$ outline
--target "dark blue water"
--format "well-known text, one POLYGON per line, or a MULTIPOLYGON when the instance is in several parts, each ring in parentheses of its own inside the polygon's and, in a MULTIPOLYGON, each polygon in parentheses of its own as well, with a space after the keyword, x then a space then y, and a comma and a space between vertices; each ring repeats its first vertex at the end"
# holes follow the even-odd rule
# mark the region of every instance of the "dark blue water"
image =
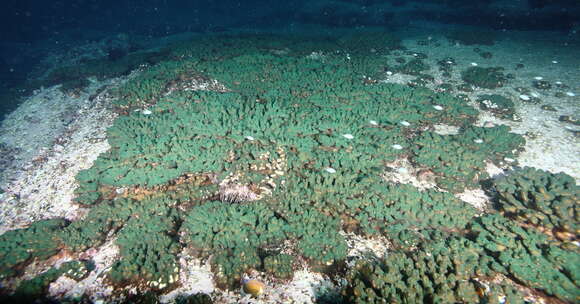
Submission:
MULTIPOLYGON (((13 94, 25 92, 31 89, 26 83, 37 64, 49 53, 74 44, 111 37, 118 33, 146 35, 157 37, 183 32, 226 31, 242 27, 260 30, 288 27, 308 23, 339 27, 383 26, 391 30, 422 21, 461 26, 467 25, 500 30, 553 31, 558 34, 572 33, 580 20, 580 1, 574 0, 471 1, 457 0, 428 0, 414 1, 392 0, 387 1, 367 0, 335 1, 274 1, 270 0, 240 1, 229 0, 219 1, 204 0, 190 1, 148 0, 143 1, 127 0, 104 1, 88 0, 62 1, 4 0, 0 5, 0 90, 13 94)), ((0 108, 0 117, 15 107, 18 102, 13 98, 4 98, 0 108)))

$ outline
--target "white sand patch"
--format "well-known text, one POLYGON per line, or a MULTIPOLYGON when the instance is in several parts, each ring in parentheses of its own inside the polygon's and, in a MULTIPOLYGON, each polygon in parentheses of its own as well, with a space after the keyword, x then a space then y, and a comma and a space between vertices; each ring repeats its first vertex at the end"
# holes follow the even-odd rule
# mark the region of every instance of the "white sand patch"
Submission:
MULTIPOLYGON (((400 159, 386 166, 391 169, 383 173, 383 178, 388 181, 397 184, 408 184, 412 185, 420 190, 434 189, 443 192, 448 192, 437 187, 434 181, 434 176, 429 170, 418 170, 406 159, 400 159)), ((481 211, 483 211, 490 206, 490 199, 482 189, 477 188, 475 189, 465 189, 463 193, 454 194, 457 198, 471 205, 481 211)), ((369 240, 360 238, 359 243, 354 247, 359 248, 361 245, 363 249, 367 244, 379 249, 383 247, 384 251, 379 250, 378 252, 372 251, 376 253, 385 253, 388 248, 388 243, 368 243, 369 240)), ((486 168, 487 173, 492 177, 503 175, 503 170, 492 163, 487 163, 486 168)), ((359 250, 360 254, 366 250, 359 250)), ((385 239, 384 241, 389 241, 385 239)))
POLYGON ((409 75, 403 74, 393 74, 389 75, 385 72, 385 79, 381 80, 379 80, 379 83, 391 83, 406 84, 410 81, 416 78, 416 76, 409 75))
POLYGON ((437 124, 435 125, 434 126, 434 132, 440 135, 457 135, 459 132, 460 128, 456 126, 441 124, 437 124))
POLYGON ((505 175, 505 170, 497 166, 493 163, 492 162, 488 162, 486 163, 486 167, 485 169, 488 175, 493 178, 497 178, 505 175))
POLYGON ((491 206, 491 200, 482 189, 466 189, 464 192, 456 194, 455 197, 471 205, 480 211, 484 211, 491 206))
POLYGON ((264 294, 256 298, 252 298, 248 295, 244 295, 240 292, 225 292, 216 298, 216 303, 242 303, 246 304, 279 303, 298 303, 305 304, 316 303, 317 297, 327 294, 336 294, 337 287, 326 277, 318 273, 312 272, 306 269, 302 269, 294 273, 294 277, 290 282, 283 284, 267 285, 264 294))
MULTIPOLYGON (((213 297, 214 303, 231 303, 254 304, 277 303, 294 303, 307 304, 316 303, 317 298, 324 295, 337 295, 338 287, 327 277, 319 273, 313 272, 305 268, 295 272, 292 280, 286 282, 280 281, 275 282, 268 280, 255 278, 265 283, 266 287, 263 294, 255 298, 245 294, 241 289, 228 291, 217 289, 213 297)), ((170 303, 170 299, 174 298, 173 292, 161 298, 162 303, 170 303)))
POLYGON ((78 282, 64 275, 60 277, 57 280, 50 284, 48 292, 51 297, 56 297, 60 298, 62 297, 77 286, 80 285, 78 282))
POLYGON ((434 180, 434 174, 430 171, 414 167, 408 159, 399 159, 386 165, 388 169, 382 174, 382 178, 389 182, 397 184, 409 184, 421 190, 436 188, 436 184, 434 180))
MULTIPOLYGON (((104 93, 94 96, 85 93, 80 99, 72 98, 62 94, 56 86, 42 91, 32 97, 20 108, 8 118, 4 126, 2 137, 9 145, 14 145, 26 152, 16 157, 23 163, 12 168, 11 180, 3 186, 5 193, 0 195, 0 233, 11 229, 20 228, 38 220, 59 217, 75 220, 79 215, 79 207, 72 202, 76 186, 75 177, 79 171, 90 167, 99 154, 109 149, 106 139, 106 130, 112 123, 116 115, 107 108, 110 101, 104 93), (65 126, 55 125, 54 118, 65 116, 71 121, 65 126), (31 121, 22 118, 31 115, 47 118, 31 121), (38 150, 33 161, 29 160, 34 150, 38 150), (76 104, 73 106, 57 106, 57 104, 76 104), (75 109, 74 113, 65 114, 60 111, 71 111, 75 109), (39 108, 36 103, 42 104, 39 108)), ((104 84, 93 85, 87 92, 94 92, 104 84)))
MULTIPOLYGON (((82 98, 72 98, 61 92, 58 86, 37 90, 13 112, 7 115, 0 127, 0 142, 19 152, 12 156, 22 165, 29 162, 51 146, 54 140, 58 135, 63 133, 67 126, 71 121, 73 116, 72 114, 78 110, 79 104, 85 102, 88 97, 87 93, 83 94, 82 98)), ((1 173, 1 178, 6 178, 10 172, 9 170, 1 173)))
POLYGON ((114 244, 114 240, 110 240, 102 246, 98 248, 93 248, 89 249, 82 254, 86 257, 92 259, 96 267, 86 278, 79 282, 70 279, 64 276, 62 276, 54 282, 49 285, 49 295, 55 297, 61 297, 78 298, 85 294, 94 302, 101 301, 109 302, 105 299, 111 298, 114 288, 105 281, 105 273, 109 271, 119 254, 119 248, 114 244))
POLYGON ((570 175, 576 179, 577 184, 580 180, 580 143, 576 137, 575 139, 573 134, 567 130, 565 124, 559 121, 557 113, 542 110, 538 107, 529 106, 518 108, 518 113, 521 118, 521 122, 505 121, 500 121, 491 116, 483 115, 480 117, 480 121, 485 120, 508 125, 512 128, 512 132, 523 135, 526 139, 525 151, 518 156, 517 160, 521 166, 529 166, 546 170, 554 173, 563 172, 570 175))
POLYGON ((160 301, 163 303, 171 303, 179 296, 184 295, 182 296, 192 295, 200 293, 206 294, 210 294, 216 290, 213 281, 213 275, 209 261, 204 262, 200 259, 192 257, 189 253, 187 249, 184 249, 179 260, 180 266, 179 281, 181 286, 174 290, 160 297, 160 301))
POLYGON ((349 233, 341 232, 341 233, 345 238, 347 243, 348 249, 347 257, 352 260, 353 263, 361 257, 372 257, 381 258, 387 255, 388 250, 391 246, 389 240, 381 236, 373 238, 367 238, 357 235, 353 233, 349 233))
MULTIPOLYGON (((289 284, 278 287, 281 292, 280 300, 288 299, 286 301, 290 300, 296 303, 315 303, 316 297, 330 292, 331 293, 337 288, 329 279, 318 273, 311 272, 305 269, 295 272, 293 280, 289 284)), ((289 303, 287 302, 277 302, 280 303, 289 303)))
MULTIPOLYGON (((191 295, 200 293, 211 294, 215 303, 315 303, 317 297, 328 293, 335 294, 339 291, 336 285, 325 275, 310 271, 306 261, 301 261, 301 270, 295 272, 291 280, 278 279, 259 271, 250 270, 248 278, 259 280, 266 285, 265 292, 257 298, 253 298, 243 292, 241 288, 231 291, 219 289, 214 285, 210 259, 205 261, 195 257, 185 248, 180 257, 180 287, 160 297, 161 303, 172 303, 177 297, 191 295)), ((368 240, 356 245, 359 251, 367 249, 377 251, 377 254, 381 254, 387 249, 381 249, 380 241, 368 240)), ((294 248, 296 244, 287 240, 279 249, 281 253, 296 255, 294 248)))

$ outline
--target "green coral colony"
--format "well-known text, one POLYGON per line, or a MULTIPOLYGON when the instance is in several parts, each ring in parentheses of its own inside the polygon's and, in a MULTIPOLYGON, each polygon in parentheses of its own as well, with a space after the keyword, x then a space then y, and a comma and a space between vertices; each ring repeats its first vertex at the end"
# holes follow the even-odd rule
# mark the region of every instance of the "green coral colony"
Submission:
MULTIPOLYGON (((523 303, 522 286, 565 301, 580 301, 580 258, 577 245, 579 188, 569 176, 527 168, 491 183, 485 172, 486 162, 500 163, 506 158, 514 158, 525 142, 506 127, 481 128, 472 126, 478 112, 458 97, 424 88, 381 83, 384 61, 393 49, 400 48, 397 40, 383 33, 351 35, 337 39, 312 40, 280 36, 204 37, 163 50, 166 60, 157 63, 113 92, 117 98, 114 107, 120 115, 107 132, 111 149, 99 156, 92 167, 79 173, 76 203, 91 209, 84 219, 72 223, 59 219, 45 220, 0 236, 0 278, 18 277, 30 262, 44 260, 62 250, 80 252, 103 244, 114 231, 121 257, 107 274, 109 282, 118 286, 137 285, 141 290, 164 293, 179 286, 178 254, 187 247, 200 258, 211 258, 215 281, 220 288, 238 289, 242 275, 252 268, 282 279, 291 279, 300 261, 307 261, 316 271, 340 273, 347 279, 342 292, 343 301, 362 303, 478 303, 523 303), (416 166, 432 172, 440 190, 420 190, 412 186, 389 183, 381 177, 386 164, 404 156, 416 166), (384 236, 395 245, 386 257, 359 260, 354 267, 346 267, 347 245, 342 230, 369 237, 384 236), (481 185, 495 195, 497 205, 483 214, 451 194, 481 185), (186 89, 199 81, 218 80, 220 89, 208 91, 186 89), (436 123, 459 126, 458 135, 439 135, 433 131, 436 123), (290 255, 278 248, 289 241, 293 245, 290 255)), ((40 275, 37 286, 26 280, 19 285, 16 296, 32 288, 31 295, 40 295, 51 280, 71 269, 88 269, 83 260, 40 275)), ((484 87, 497 87, 505 81, 499 69, 485 70, 471 68, 462 74, 465 81, 484 87)), ((69 275, 73 279, 83 279, 81 274, 69 275)))

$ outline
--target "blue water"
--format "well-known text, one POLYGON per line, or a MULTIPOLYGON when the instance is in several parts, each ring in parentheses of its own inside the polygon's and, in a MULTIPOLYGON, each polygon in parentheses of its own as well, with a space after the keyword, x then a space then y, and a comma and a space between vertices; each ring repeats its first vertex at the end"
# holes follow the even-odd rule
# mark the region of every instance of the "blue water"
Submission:
MULTIPOLYGON (((4 94, 27 93, 33 88, 26 84, 27 80, 36 77, 45 66, 39 65, 49 53, 61 51, 72 45, 111 38, 120 33, 158 37, 187 32, 210 32, 236 30, 242 28, 264 31, 283 28, 294 29, 306 24, 315 24, 331 27, 357 27, 378 26, 392 31, 420 22, 451 25, 460 28, 466 25, 495 30, 551 31, 553 35, 572 35, 576 40, 580 19, 580 1, 572 0, 486 1, 440 0, 405 1, 401 0, 379 1, 368 0, 350 1, 255 1, 213 0, 183 1, 156 0, 136 1, 126 0, 104 1, 39 1, 5 0, 0 3, 0 89, 4 94)), ((2 98, 0 117, 17 107, 18 100, 2 98)))

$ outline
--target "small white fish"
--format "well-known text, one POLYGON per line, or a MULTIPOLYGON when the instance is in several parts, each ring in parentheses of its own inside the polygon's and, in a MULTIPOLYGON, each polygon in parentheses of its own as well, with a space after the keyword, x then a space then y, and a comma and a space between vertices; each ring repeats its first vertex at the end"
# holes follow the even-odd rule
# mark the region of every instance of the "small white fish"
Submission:
POLYGON ((398 144, 394 144, 393 146, 392 144, 392 148, 398 150, 404 149, 403 148, 402 146, 398 144))
POLYGON ((443 110, 443 107, 439 105, 435 105, 432 107, 436 110, 441 111, 443 110))
POLYGON ((142 109, 142 114, 147 115, 153 114, 151 113, 153 112, 147 109, 144 109, 143 111, 142 109))
POLYGON ((474 142, 479 144, 483 143, 483 140, 481 139, 475 139, 474 142))
POLYGON ((519 98, 525 101, 529 101, 530 99, 530 97, 528 95, 522 94, 518 96, 520 97, 519 98))
POLYGON ((576 96, 575 93, 571 92, 566 92, 566 95, 572 97, 576 96))
POLYGON ((253 141, 254 139, 255 138, 251 136, 247 136, 244 138, 250 141, 253 141))
POLYGON ((544 78, 540 76, 537 76, 533 78, 536 80, 541 80, 544 78))
POLYGON ((410 123, 406 121, 401 121, 400 123, 404 126, 410 126, 410 123))
POLYGON ((370 120, 369 123, 372 125, 378 125, 378 122, 374 120, 370 120))
POLYGON ((478 64, 474 62, 472 62, 471 65, 474 66, 478 66, 478 64))
POLYGON ((336 170, 334 168, 328 167, 324 169, 326 170, 325 171, 332 174, 336 173, 336 170))
POLYGON ((352 139, 355 137, 351 134, 343 134, 342 136, 347 139, 352 139))

